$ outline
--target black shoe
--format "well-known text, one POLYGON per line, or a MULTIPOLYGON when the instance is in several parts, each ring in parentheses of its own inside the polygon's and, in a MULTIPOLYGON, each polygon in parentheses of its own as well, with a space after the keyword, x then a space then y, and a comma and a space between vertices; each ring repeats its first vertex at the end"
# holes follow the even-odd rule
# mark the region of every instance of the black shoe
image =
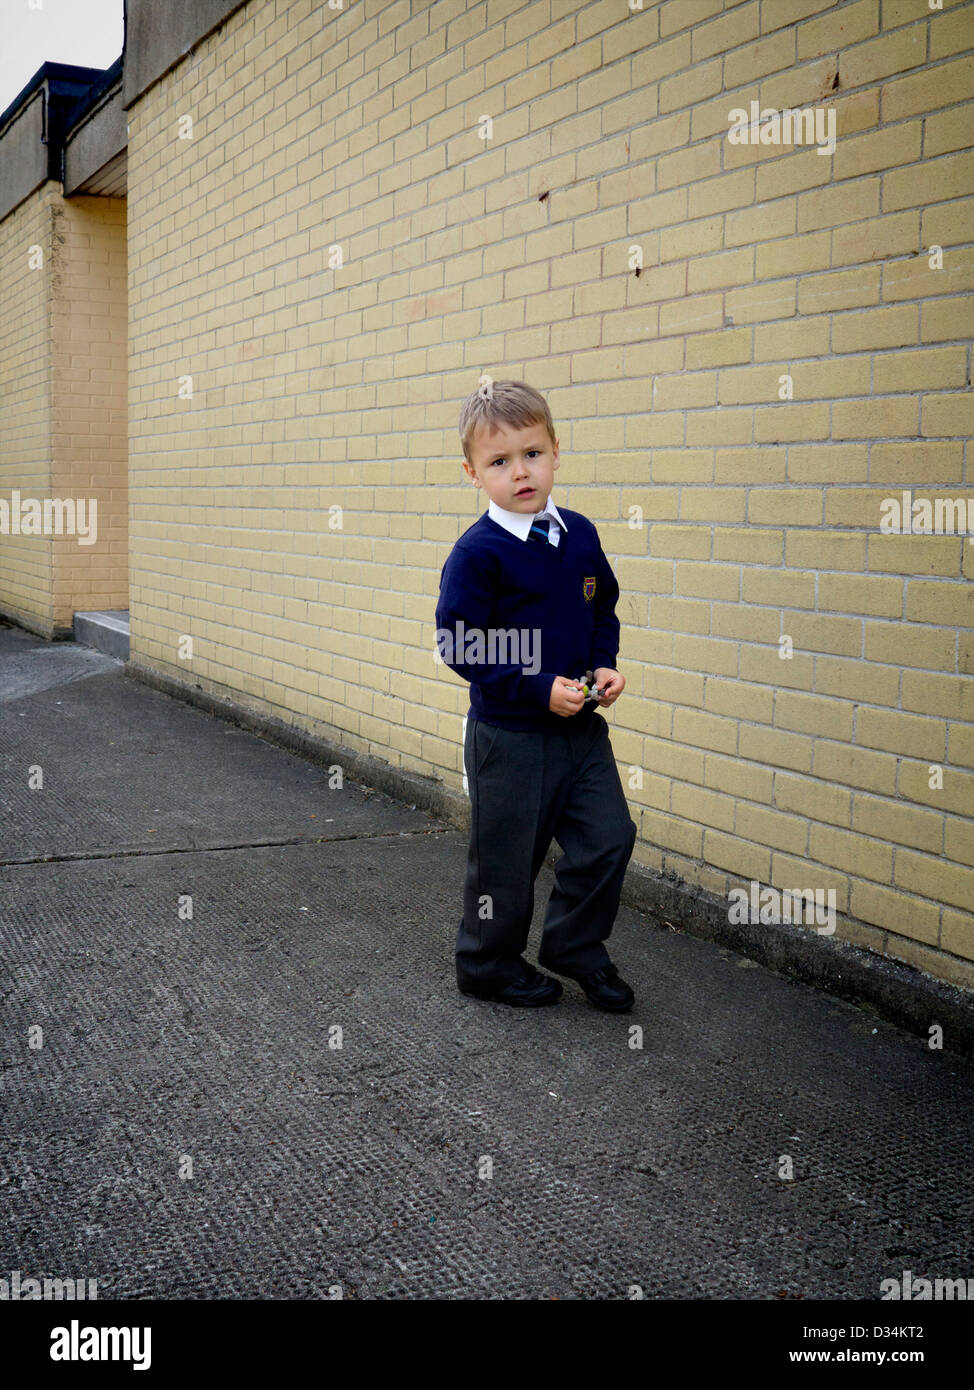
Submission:
POLYGON ((591 1004, 602 1009, 613 1012, 624 1012, 630 1010, 635 1000, 634 992, 630 987, 619 975, 616 966, 611 964, 583 975, 570 975, 582 988, 591 1004))
POLYGON ((519 1007, 532 1007, 553 1004, 562 996, 563 988, 560 982, 533 969, 527 974, 504 986, 499 986, 457 983, 461 993, 484 1000, 500 1002, 519 1007))

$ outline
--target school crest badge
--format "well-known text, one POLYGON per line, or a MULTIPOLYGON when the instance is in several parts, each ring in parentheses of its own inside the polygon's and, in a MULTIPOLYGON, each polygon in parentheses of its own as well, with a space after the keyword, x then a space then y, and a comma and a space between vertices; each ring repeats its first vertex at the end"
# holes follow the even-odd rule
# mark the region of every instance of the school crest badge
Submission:
POLYGON ((595 594, 596 588, 596 577, 583 577, 583 594, 586 602, 591 601, 595 594))

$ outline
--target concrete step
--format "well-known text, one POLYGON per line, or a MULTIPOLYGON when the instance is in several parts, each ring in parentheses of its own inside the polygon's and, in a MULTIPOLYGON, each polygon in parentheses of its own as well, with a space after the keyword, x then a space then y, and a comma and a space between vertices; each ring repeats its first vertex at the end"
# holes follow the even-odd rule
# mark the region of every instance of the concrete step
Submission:
POLYGON ((73 622, 74 641, 121 660, 129 660, 129 610, 107 610, 101 611, 75 612, 73 622))

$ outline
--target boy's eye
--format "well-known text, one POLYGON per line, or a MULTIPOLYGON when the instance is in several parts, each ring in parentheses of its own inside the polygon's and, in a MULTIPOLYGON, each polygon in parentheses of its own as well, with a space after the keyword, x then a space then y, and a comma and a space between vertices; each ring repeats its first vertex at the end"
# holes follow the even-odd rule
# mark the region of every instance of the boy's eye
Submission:
MULTIPOLYGON (((506 462, 505 458, 498 458, 493 461, 493 464, 497 464, 506 462)), ((541 451, 535 449, 527 451, 530 454, 537 454, 541 451)))

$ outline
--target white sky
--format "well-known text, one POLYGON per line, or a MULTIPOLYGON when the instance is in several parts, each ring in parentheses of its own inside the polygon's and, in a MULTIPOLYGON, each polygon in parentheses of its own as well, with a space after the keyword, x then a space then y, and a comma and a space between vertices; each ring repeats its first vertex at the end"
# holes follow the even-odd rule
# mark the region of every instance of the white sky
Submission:
POLYGON ((57 62, 103 69, 107 68, 121 55, 123 43, 123 0, 0 0, 0 112, 4 111, 45 61, 57 62))

